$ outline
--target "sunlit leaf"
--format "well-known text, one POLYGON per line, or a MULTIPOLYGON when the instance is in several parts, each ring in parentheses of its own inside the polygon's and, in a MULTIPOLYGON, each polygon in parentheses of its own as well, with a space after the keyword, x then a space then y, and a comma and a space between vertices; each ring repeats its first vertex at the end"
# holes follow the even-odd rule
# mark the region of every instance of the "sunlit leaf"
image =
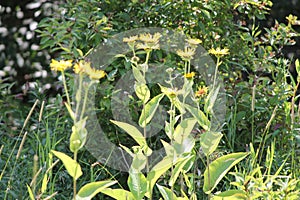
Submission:
POLYGON ((186 109, 194 116, 192 117, 195 117, 198 123, 203 129, 208 130, 210 127, 210 122, 204 113, 200 110, 189 105, 185 105, 186 109))
POLYGON ((147 86, 148 85, 144 84, 136 83, 135 86, 135 92, 139 99, 143 101, 144 103, 148 102, 148 101, 150 98, 150 91, 147 86))
POLYGON ((147 176, 147 180, 149 184, 147 193, 146 194, 148 198, 150 196, 149 192, 152 191, 154 186, 156 182, 162 174, 163 174, 170 169, 173 164, 176 164, 174 163, 173 162, 173 157, 164 157, 161 161, 154 166, 148 174, 147 176))
POLYGON ((208 165, 210 166, 206 168, 206 169, 204 173, 204 183, 203 190, 206 194, 210 194, 211 192, 232 167, 245 158, 248 154, 247 152, 240 152, 238 153, 232 153, 218 158, 208 165))
POLYGON ((35 198, 33 192, 30 187, 30 186, 26 184, 28 193, 29 193, 30 200, 35 200, 35 198))
POLYGON ((184 160, 179 161, 176 165, 172 172, 169 182, 169 186, 173 186, 175 183, 180 173, 184 173, 183 169, 186 164, 195 157, 193 156, 189 156, 185 158, 182 159, 184 160))
POLYGON ((77 179, 84 173, 82 173, 80 165, 77 162, 67 155, 61 152, 56 151, 52 150, 51 151, 52 153, 62 161, 64 165, 70 176, 76 179, 77 179))
POLYGON ((216 149, 223 135, 220 132, 216 132, 208 131, 204 133, 200 136, 200 144, 205 155, 208 156, 212 154, 216 149))
POLYGON ((192 118, 189 118, 182 120, 178 126, 176 128, 174 134, 174 140, 179 143, 182 143, 191 133, 197 121, 196 119, 192 118))
POLYGON ((225 191, 218 194, 214 196, 213 196, 212 200, 247 200, 248 198, 245 192, 246 191, 240 190, 227 190, 229 191, 225 191))
POLYGON ((146 104, 144 109, 142 110, 142 114, 140 116, 139 121, 139 125, 142 127, 144 127, 150 122, 154 115, 159 105, 159 103, 164 96, 164 94, 159 94, 153 98, 146 104))
POLYGON ((101 181, 89 183, 83 186, 79 191, 76 196, 76 200, 89 200, 91 199, 100 192, 101 192, 106 188, 117 183, 117 181, 113 181, 109 180, 107 181, 101 181))
POLYGON ((146 140, 140 131, 134 126, 127 123, 111 120, 110 121, 118 126, 129 134, 140 146, 144 148, 144 149, 147 154, 151 154, 152 150, 148 147, 146 140))
POLYGON ((172 192, 172 190, 163 186, 161 186, 157 184, 156 185, 158 188, 164 199, 165 200, 177 200, 177 196, 172 192))
POLYGON ((117 200, 135 200, 131 192, 128 191, 123 189, 117 189, 105 188, 100 192, 102 193, 113 198, 117 200))
POLYGON ((128 180, 128 184, 129 188, 136 200, 142 200, 147 190, 147 181, 145 176, 141 172, 133 170, 130 170, 128 180))

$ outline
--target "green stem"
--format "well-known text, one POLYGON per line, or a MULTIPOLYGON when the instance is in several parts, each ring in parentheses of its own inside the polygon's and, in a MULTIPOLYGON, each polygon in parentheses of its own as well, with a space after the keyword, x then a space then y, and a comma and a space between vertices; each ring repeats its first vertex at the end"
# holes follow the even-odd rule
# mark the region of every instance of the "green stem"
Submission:
MULTIPOLYGON (((77 187, 76 176, 76 172, 73 178, 73 199, 75 200, 76 199, 77 191, 77 187)), ((77 163, 77 151, 75 151, 74 154, 74 159, 77 163)), ((77 167, 76 165, 75 172, 77 171, 77 167)))
POLYGON ((88 92, 90 88, 94 82, 92 80, 92 83, 91 81, 85 91, 84 102, 83 101, 82 111, 80 116, 80 120, 82 120, 85 112, 86 105, 88 94, 88 92))
POLYGON ((82 85, 83 79, 83 74, 80 73, 79 76, 79 84, 78 91, 77 91, 75 99, 76 99, 76 104, 75 119, 76 117, 75 121, 77 120, 77 116, 79 111, 79 108, 81 100, 82 85))
POLYGON ((217 57, 217 62, 214 76, 213 86, 213 90, 214 90, 216 82, 217 75, 218 71, 218 68, 220 64, 220 57, 217 57))
POLYGON ((66 82, 64 71, 62 71, 62 79, 65 91, 67 99, 67 102, 70 107, 71 105, 71 104, 68 91, 67 87, 66 82))

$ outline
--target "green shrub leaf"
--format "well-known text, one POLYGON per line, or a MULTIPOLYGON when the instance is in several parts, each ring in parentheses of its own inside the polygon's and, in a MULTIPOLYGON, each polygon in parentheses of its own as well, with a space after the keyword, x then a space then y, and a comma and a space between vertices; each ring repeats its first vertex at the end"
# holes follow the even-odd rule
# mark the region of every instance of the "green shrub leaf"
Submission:
POLYGON ((174 163, 173 162, 173 157, 164 157, 161 161, 154 166, 148 174, 147 177, 147 181, 149 184, 148 186, 147 197, 149 197, 149 192, 152 191, 154 186, 156 182, 162 174, 163 174, 168 170, 169 170, 174 163))
POLYGON ((204 113, 200 110, 197 110, 199 109, 193 107, 186 104, 185 106, 188 111, 196 118, 198 123, 203 129, 208 130, 210 126, 210 122, 204 113))
POLYGON ((170 189, 163 186, 161 186, 157 184, 156 185, 158 188, 164 199, 165 200, 177 200, 177 198, 175 194, 170 189))
POLYGON ((146 84, 141 84, 136 82, 135 85, 135 92, 139 99, 143 101, 144 103, 148 102, 148 101, 150 98, 150 91, 146 84))
POLYGON ((118 182, 117 181, 113 181, 110 180, 106 181, 101 181, 89 183, 85 185, 81 188, 76 196, 76 200, 89 200, 93 198, 93 197, 104 189, 109 187, 109 186, 113 185, 118 182))
POLYGON ((169 186, 173 186, 175 183, 181 171, 182 172, 184 173, 183 169, 186 164, 195 157, 193 156, 188 156, 184 158, 182 159, 184 160, 182 160, 176 164, 176 165, 173 171, 172 172, 171 178, 170 178, 169 182, 169 186))
POLYGON ((118 200, 126 199, 127 200, 135 200, 131 192, 128 191, 123 189, 117 189, 105 188, 100 192, 111 197, 118 200))
POLYGON ((144 127, 150 122, 154 115, 159 105, 159 103, 164 96, 164 94, 159 94, 153 98, 146 104, 144 110, 143 108, 142 113, 139 119, 139 125, 142 127, 144 127))
POLYGON ((133 195, 136 200, 142 200, 147 190, 147 181, 145 176, 140 172, 138 172, 134 170, 130 170, 129 176, 128 179, 128 184, 129 188, 133 195))
POLYGON ((227 190, 229 191, 225 191, 214 196, 213 196, 212 200, 246 200, 248 199, 247 196, 243 190, 227 190))
POLYGON ((52 150, 51 151, 52 153, 62 161, 64 165, 70 176, 76 179, 76 180, 83 174, 80 166, 77 162, 67 155, 61 152, 56 151, 52 150))
POLYGON ((205 155, 208 156, 212 154, 216 149, 223 135, 219 132, 214 132, 208 131, 204 133, 200 136, 200 144, 205 155))
POLYGON ((153 152, 152 151, 148 146, 146 140, 140 131, 134 126, 127 123, 111 120, 110 121, 118 126, 129 134, 143 149, 147 155, 149 155, 153 152))
POLYGON ((204 173, 204 183, 203 190, 206 194, 210 194, 211 192, 216 186, 220 181, 232 167, 245 158, 248 154, 247 152, 240 152, 238 153, 232 153, 218 158, 208 165, 210 166, 206 168, 206 169, 204 173), (209 176, 208 173, 208 168, 209 170, 209 176))

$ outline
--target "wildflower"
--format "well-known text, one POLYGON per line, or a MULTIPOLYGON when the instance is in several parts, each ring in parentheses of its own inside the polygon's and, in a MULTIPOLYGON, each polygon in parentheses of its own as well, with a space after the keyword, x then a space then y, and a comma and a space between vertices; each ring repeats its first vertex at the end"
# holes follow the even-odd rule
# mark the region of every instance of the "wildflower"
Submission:
POLYGON ((190 72, 192 73, 188 73, 184 74, 184 77, 188 79, 192 79, 195 75, 195 72, 190 72))
POLYGON ((202 42, 203 41, 199 39, 195 39, 189 38, 191 39, 186 39, 186 40, 188 43, 192 48, 196 48, 198 44, 201 44, 202 42))
POLYGON ((195 48, 193 48, 185 47, 184 51, 180 49, 175 52, 185 61, 191 61, 189 60, 193 59, 193 57, 195 53, 195 48))
POLYGON ((123 42, 129 43, 133 43, 138 40, 138 36, 129 36, 131 37, 126 38, 128 37, 123 38, 123 42))
POLYGON ((208 87, 207 87, 203 85, 201 85, 200 87, 199 85, 197 92, 196 90, 195 97, 197 98, 201 98, 207 95, 208 91, 208 87))
POLYGON ((90 62, 85 62, 87 61, 80 60, 79 62, 74 65, 74 69, 73 69, 76 74, 83 73, 84 73, 86 68, 90 68, 90 62))
POLYGON ((137 46, 138 49, 144 49, 145 51, 150 50, 159 49, 159 44, 157 43, 138 43, 137 46))
POLYGON ((161 36, 161 34, 160 33, 156 33, 153 35, 149 34, 151 33, 146 33, 144 34, 140 34, 139 39, 140 40, 146 43, 158 43, 161 36))
POLYGON ((208 51, 209 53, 215 55, 217 57, 221 57, 225 55, 229 54, 229 49, 227 48, 221 49, 218 47, 215 49, 213 48, 208 51))
POLYGON ((289 24, 294 25, 296 24, 297 20, 297 16, 295 16, 291 14, 287 17, 285 18, 287 19, 289 24))
POLYGON ((54 71, 62 71, 60 72, 64 71, 68 68, 72 66, 72 60, 61 60, 59 61, 52 59, 50 65, 51 70, 54 71))
POLYGON ((85 72, 89 77, 92 80, 98 80, 104 77, 107 74, 102 70, 98 70, 90 67, 90 65, 86 65, 85 72))

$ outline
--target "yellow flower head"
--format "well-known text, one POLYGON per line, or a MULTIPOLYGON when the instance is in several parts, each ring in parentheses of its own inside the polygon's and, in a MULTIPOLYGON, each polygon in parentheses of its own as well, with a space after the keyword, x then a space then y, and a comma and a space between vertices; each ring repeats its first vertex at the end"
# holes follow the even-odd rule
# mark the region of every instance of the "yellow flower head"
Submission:
POLYGON ((50 65, 51 70, 54 71, 62 71, 60 72, 64 71, 68 68, 72 66, 72 60, 61 60, 59 61, 52 59, 50 65))
POLYGON ((188 79, 192 79, 195 75, 195 72, 190 72, 192 73, 187 73, 183 76, 188 79))
POLYGON ((152 35, 149 33, 143 33, 145 34, 140 34, 139 39, 140 40, 146 43, 158 43, 161 36, 161 34, 160 33, 156 33, 153 35, 152 35))
POLYGON ((175 52, 185 61, 191 61, 189 60, 193 59, 193 57, 195 53, 195 48, 193 48, 185 47, 184 51, 180 49, 175 52))
POLYGON ((229 49, 227 48, 221 49, 218 47, 215 49, 213 48, 208 51, 209 53, 215 55, 217 57, 221 57, 225 55, 228 55, 229 53, 229 49))
POLYGON ((87 62, 83 60, 81 60, 74 65, 74 69, 73 69, 76 74, 83 73, 84 73, 87 68, 90 68, 90 62, 87 62))
POLYGON ((196 90, 195 97, 197 98, 201 98, 207 95, 208 93, 208 87, 204 86, 199 86, 197 92, 196 90))
POLYGON ((287 19, 289 24, 294 25, 297 23, 297 16, 292 15, 291 13, 288 17, 285 18, 287 19))
POLYGON ((123 38, 123 42, 130 43, 134 43, 137 39, 138 41, 138 36, 129 36, 131 37, 126 38, 128 37, 123 38))
POLYGON ((105 77, 106 73, 102 70, 98 70, 90 67, 91 66, 89 66, 85 68, 85 72, 89 77, 92 80, 98 80, 104 77, 105 77))
POLYGON ((191 47, 195 48, 197 45, 202 43, 202 40, 198 39, 194 39, 190 38, 191 39, 186 39, 186 40, 191 47))
POLYGON ((143 43, 138 43, 137 45, 137 49, 144 49, 145 51, 150 50, 160 49, 159 48, 159 44, 157 43, 147 43, 141 44, 143 43))

